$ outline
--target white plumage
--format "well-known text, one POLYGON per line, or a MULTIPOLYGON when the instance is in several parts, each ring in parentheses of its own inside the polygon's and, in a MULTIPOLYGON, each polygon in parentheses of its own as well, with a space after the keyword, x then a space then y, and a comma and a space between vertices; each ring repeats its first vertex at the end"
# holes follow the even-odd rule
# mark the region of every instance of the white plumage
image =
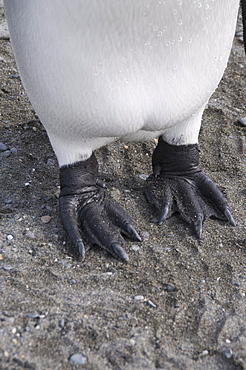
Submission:
POLYGON ((239 0, 168 0, 162 1, 152 0, 5 0, 5 6, 13 47, 21 77, 32 104, 46 129, 61 166, 86 159, 91 155, 92 151, 119 138, 125 140, 144 140, 162 135, 166 142, 177 145, 197 143, 203 109, 222 76, 230 51, 235 29, 239 0))

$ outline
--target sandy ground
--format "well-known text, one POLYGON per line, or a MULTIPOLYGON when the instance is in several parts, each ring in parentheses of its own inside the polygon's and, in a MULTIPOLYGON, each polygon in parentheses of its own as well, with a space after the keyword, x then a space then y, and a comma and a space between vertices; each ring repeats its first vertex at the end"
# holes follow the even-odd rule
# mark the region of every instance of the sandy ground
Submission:
MULTIPOLYGON (((236 37, 227 70, 204 115, 200 139, 201 159, 203 167, 227 197, 237 224, 235 229, 226 223, 210 219, 205 224, 202 241, 198 242, 192 230, 177 217, 173 216, 160 227, 150 223, 151 211, 143 194, 144 179, 151 171, 151 156, 155 142, 138 144, 116 143, 98 151, 101 174, 114 198, 129 212, 143 240, 140 244, 125 241, 130 260, 128 264, 120 262, 98 248, 87 250, 85 262, 80 262, 77 253, 67 241, 59 219, 57 197, 59 187, 57 162, 44 130, 33 110, 22 87, 7 34, 1 33, 0 47, 1 85, 1 103, 0 141, 4 144, 0 158, 1 177, 0 236, 0 369, 149 369, 246 369, 246 312, 245 303, 246 281, 246 229, 245 225, 246 203, 246 142, 245 137, 246 127, 237 122, 239 118, 245 117, 246 61, 240 37, 236 37)), ((237 31, 242 30, 240 21, 237 31)))

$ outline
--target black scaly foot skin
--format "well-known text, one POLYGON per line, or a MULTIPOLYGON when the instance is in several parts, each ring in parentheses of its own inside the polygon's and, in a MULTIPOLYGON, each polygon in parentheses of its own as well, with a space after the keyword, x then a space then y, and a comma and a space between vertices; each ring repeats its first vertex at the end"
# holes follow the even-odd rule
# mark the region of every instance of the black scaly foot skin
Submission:
POLYGON ((154 172, 147 180, 147 187, 145 191, 147 199, 157 210, 158 217, 153 219, 153 222, 161 223, 172 213, 178 212, 182 219, 193 226, 197 236, 201 238, 203 224, 206 218, 213 216, 219 219, 228 220, 232 226, 236 226, 232 216, 227 202, 223 195, 213 182, 199 167, 199 153, 197 144, 176 146, 167 143, 160 137, 156 148, 153 153, 152 162, 154 172))
POLYGON ((105 190, 105 185, 98 178, 98 165, 96 157, 93 153, 88 160, 76 163, 72 165, 64 166, 60 168, 60 181, 61 189, 59 201, 60 212, 63 225, 72 242, 83 259, 85 255, 84 242, 90 245, 97 245, 105 249, 115 257, 128 261, 128 256, 123 248, 124 240, 121 235, 122 234, 137 241, 141 241, 140 237, 131 224, 131 220, 127 213, 115 202, 110 200, 105 190))

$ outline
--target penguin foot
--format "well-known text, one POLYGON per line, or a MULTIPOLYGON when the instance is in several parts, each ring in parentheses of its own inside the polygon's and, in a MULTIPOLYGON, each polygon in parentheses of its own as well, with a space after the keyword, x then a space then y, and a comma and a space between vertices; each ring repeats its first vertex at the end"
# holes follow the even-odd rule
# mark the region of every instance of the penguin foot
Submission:
POLYGON ((111 201, 105 191, 105 186, 103 182, 97 179, 98 171, 98 164, 95 155, 93 154, 88 160, 71 165, 65 166, 60 168, 60 179, 61 189, 59 201, 60 212, 62 223, 73 244, 78 250, 81 257, 84 258, 85 254, 84 241, 89 245, 97 245, 105 249, 112 255, 125 261, 128 261, 128 256, 123 247, 124 243, 123 235, 137 241, 141 241, 141 238, 131 224, 131 219, 127 213, 115 202, 111 201))
POLYGON ((226 200, 221 192, 213 182, 199 167, 199 153, 197 144, 176 146, 167 144, 162 138, 159 138, 158 144, 153 154, 152 160, 154 173, 147 179, 147 186, 145 192, 147 199, 154 207, 157 212, 158 216, 151 220, 159 224, 163 223, 165 219, 173 213, 178 212, 183 220, 192 225, 198 238, 201 238, 203 223, 209 217, 213 216, 219 219, 229 221, 231 225, 236 226, 231 214, 230 209, 226 200))

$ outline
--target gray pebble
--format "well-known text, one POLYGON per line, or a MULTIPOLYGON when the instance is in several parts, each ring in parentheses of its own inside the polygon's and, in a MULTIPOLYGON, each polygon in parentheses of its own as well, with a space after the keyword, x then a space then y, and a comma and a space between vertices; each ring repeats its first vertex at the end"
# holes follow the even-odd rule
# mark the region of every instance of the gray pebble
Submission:
POLYGON ((175 291, 175 287, 173 285, 169 284, 167 284, 167 288, 166 288, 168 292, 172 292, 175 291))
POLYGON ((132 245, 131 250, 136 251, 137 251, 141 248, 137 245, 132 245))
POLYGON ((13 148, 10 149, 10 152, 14 154, 17 154, 17 149, 13 147, 13 148))
POLYGON ((239 123, 243 125, 244 126, 246 126, 246 117, 241 118, 239 119, 239 123))
POLYGON ((50 158, 47 160, 47 165, 50 166, 54 166, 55 164, 55 160, 54 160, 50 158))
POLYGON ((6 151, 8 148, 4 143, 0 142, 0 151, 6 151))
POLYGON ((5 150, 2 154, 2 156, 7 158, 8 157, 11 155, 11 151, 9 150, 5 150))
POLYGON ((140 174, 139 177, 140 178, 145 181, 146 181, 149 176, 149 175, 144 174, 140 174))
POLYGON ((29 313, 28 312, 27 317, 32 319, 39 318, 39 315, 35 313, 29 313))
POLYGON ((134 301, 135 300, 139 301, 144 300, 144 296, 140 295, 138 295, 134 297, 134 301))
POLYGON ((28 230, 27 230, 25 234, 26 237, 32 239, 36 238, 35 237, 34 233, 32 231, 28 230))
POLYGON ((229 359, 233 356, 233 353, 231 349, 229 348, 227 349, 223 352, 223 353, 226 358, 229 359))
POLYGON ((12 202, 12 200, 5 200, 5 204, 11 204, 12 202))
POLYGON ((156 306, 150 299, 149 301, 148 299, 147 304, 153 308, 156 308, 156 306))
POLYGON ((6 238, 8 241, 9 239, 9 241, 14 239, 14 236, 10 234, 8 234, 6 238))
POLYGON ((69 360, 72 363, 76 363, 74 364, 82 365, 86 363, 87 361, 87 357, 81 354, 77 353, 76 353, 72 355, 69 360))
POLYGON ((64 328, 65 324, 65 320, 64 319, 60 319, 62 320, 59 320, 58 325, 60 328, 64 328))
POLYGON ((9 271, 12 269, 13 269, 13 267, 9 265, 5 265, 1 267, 4 269, 2 270, 9 271))

